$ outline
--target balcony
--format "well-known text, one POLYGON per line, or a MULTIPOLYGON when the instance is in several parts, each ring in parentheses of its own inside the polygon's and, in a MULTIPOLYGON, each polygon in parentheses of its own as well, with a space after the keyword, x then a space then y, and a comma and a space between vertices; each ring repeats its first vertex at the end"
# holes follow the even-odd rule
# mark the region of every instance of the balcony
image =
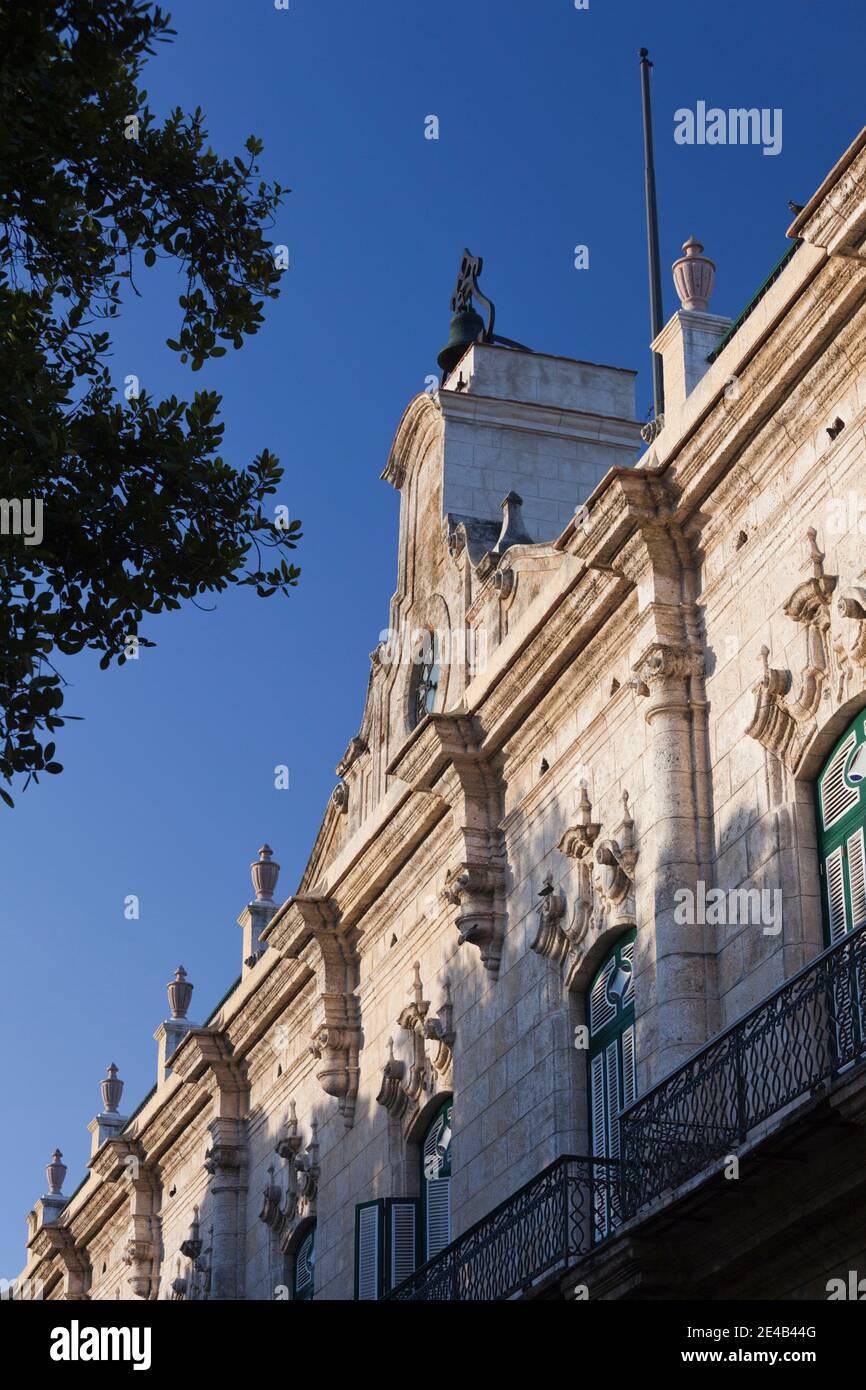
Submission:
POLYGON ((829 1085, 866 1058, 866 929, 861 928, 831 947, 620 1115, 622 1155, 626 1163, 621 1201, 623 1212, 632 1215, 727 1153, 742 1147, 760 1125, 793 1103, 829 1085))
POLYGON ((621 1114, 622 1161, 590 1157, 562 1156, 387 1295, 390 1299, 420 1301, 501 1300, 540 1290, 580 1259, 606 1247, 626 1224, 643 1228, 647 1211, 673 1199, 674 1190, 717 1164, 720 1158, 753 1142, 763 1127, 799 1102, 828 1093, 866 1063, 866 930, 864 926, 831 947, 621 1114))
POLYGON ((493 1301, 509 1299, 564 1270, 602 1241, 619 1221, 618 1195, 620 1186, 617 1161, 563 1155, 387 1295, 388 1299, 408 1301, 493 1301))

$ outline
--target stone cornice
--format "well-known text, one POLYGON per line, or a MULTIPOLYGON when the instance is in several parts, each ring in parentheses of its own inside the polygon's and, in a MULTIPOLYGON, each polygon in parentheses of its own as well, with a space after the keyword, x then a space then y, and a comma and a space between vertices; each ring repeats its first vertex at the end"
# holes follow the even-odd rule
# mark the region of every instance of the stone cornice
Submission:
POLYGON ((590 439, 601 445, 609 444, 621 448, 624 443, 633 443, 637 449, 641 443, 639 423, 618 417, 539 403, 491 397, 479 394, 442 390, 438 395, 444 421, 471 421, 477 425, 496 425, 514 430, 585 440, 590 439))
POLYGON ((866 127, 864 127, 828 174, 809 201, 797 215, 787 232, 788 237, 801 239, 832 254, 841 254, 866 232, 866 127))

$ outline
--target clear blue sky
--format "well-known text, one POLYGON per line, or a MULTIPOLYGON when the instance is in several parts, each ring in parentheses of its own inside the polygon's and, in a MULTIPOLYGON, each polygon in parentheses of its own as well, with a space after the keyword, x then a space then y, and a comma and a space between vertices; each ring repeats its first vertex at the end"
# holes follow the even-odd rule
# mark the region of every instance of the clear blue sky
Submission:
POLYGON ((862 5, 850 0, 740 0, 709 6, 601 0, 578 12, 571 0, 295 0, 282 12, 269 0, 168 0, 179 37, 152 60, 144 82, 157 109, 204 107, 216 149, 235 154, 251 131, 265 139, 265 172, 293 188, 273 237, 291 248, 285 289, 258 338, 191 378, 162 343, 177 328, 174 289, 157 270, 116 335, 116 381, 133 372, 160 396, 210 385, 223 392, 227 458, 241 466, 267 444, 287 466, 282 500, 304 521, 301 588, 288 599, 258 600, 250 590, 222 599, 214 611, 173 614, 145 629, 159 644, 122 669, 103 674, 89 655, 67 665, 67 711, 86 717, 61 732, 58 755, 66 771, 30 789, 2 819, 4 1076, 0 1225, 0 1274, 9 1278, 23 1265, 24 1214, 45 1188, 43 1167, 57 1144, 68 1161, 67 1195, 82 1177, 104 1067, 115 1060, 126 1083, 123 1111, 129 1114, 155 1079, 154 1029, 166 1014, 165 983, 182 962, 196 987, 190 1016, 201 1022, 240 970, 241 933, 234 920, 251 894, 247 865, 267 838, 282 865, 281 894, 296 888, 335 778, 334 766, 359 724, 371 650, 386 622, 396 571, 397 495, 378 478, 404 405, 422 386, 447 335, 451 290, 464 244, 485 258, 483 285, 496 302, 498 331, 549 352, 639 369, 638 413, 650 407, 638 47, 652 51, 666 317, 676 307, 668 267, 693 231, 719 265, 714 310, 736 315, 786 247, 789 199, 804 203, 864 122, 862 5), (783 108, 783 152, 766 158, 758 148, 675 146, 673 112, 703 99, 708 105, 783 108), (577 243, 590 246, 590 270, 572 268, 577 243), (273 789, 276 763, 290 767, 290 790, 273 789), (124 898, 140 897, 140 920, 124 920, 124 898), (424 120, 440 117, 440 141, 424 140, 424 120))

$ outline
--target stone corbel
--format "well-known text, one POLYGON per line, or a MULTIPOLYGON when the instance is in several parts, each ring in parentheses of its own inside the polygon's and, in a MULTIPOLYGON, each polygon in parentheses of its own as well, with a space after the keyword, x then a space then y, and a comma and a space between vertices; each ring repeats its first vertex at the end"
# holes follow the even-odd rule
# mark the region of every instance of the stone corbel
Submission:
POLYGON ((400 1013, 397 1023, 410 1040, 412 1057, 408 1065, 394 1056, 393 1039, 389 1039, 389 1058, 383 1070, 383 1079, 377 1099, 395 1118, 401 1118, 409 1111, 414 1114, 424 1097, 442 1088, 450 1088, 453 1062, 453 1007, 451 1003, 449 982, 444 983, 444 999, 437 1016, 429 1016, 430 1002, 424 998, 419 966, 414 966, 413 999, 400 1013))
POLYGON ((155 1298, 159 1281, 160 1237, 158 1212, 161 1187, 157 1171, 146 1160, 145 1152, 140 1142, 132 1138, 117 1136, 107 1140, 95 1154, 89 1166, 104 1182, 115 1183, 128 1179, 130 1187, 130 1233, 123 1247, 122 1260, 130 1270, 128 1283, 134 1297, 146 1300, 155 1298))
POLYGON ((498 973, 503 948, 505 915, 500 906, 504 885, 504 872, 500 865, 488 862, 462 861, 449 870, 443 890, 444 900, 458 909, 455 918, 459 944, 466 942, 478 947, 483 965, 492 973, 498 973))
POLYGON ((359 1002, 355 991, 358 969, 358 960, 352 937, 341 932, 337 907, 331 899, 315 895, 297 895, 289 901, 287 913, 268 940, 286 959, 307 959, 315 974, 318 993, 309 1047, 310 1052, 321 1064, 315 1074, 324 1092, 335 1098, 347 1129, 353 1125, 360 1069, 359 1057, 362 1040, 359 1002))
POLYGON ((429 715, 421 729, 387 770, 417 790, 433 791, 449 805, 458 845, 446 876, 443 892, 444 901, 457 909, 454 919, 460 943, 468 942, 479 949, 484 967, 494 973, 499 972, 506 918, 504 907, 505 859, 499 827, 501 819, 501 785, 496 772, 479 748, 479 734, 472 718, 462 713, 429 715))
POLYGON ((123 1261, 130 1270, 128 1284, 134 1297, 146 1300, 155 1298, 158 1286, 160 1242, 159 1221, 157 1213, 159 1185, 154 1174, 145 1166, 129 1170, 132 1193, 131 1206, 131 1231, 123 1252, 123 1261))
POLYGON ((77 1246, 73 1232, 69 1227, 54 1222, 43 1227, 41 1234, 48 1256, 57 1255, 64 1272, 64 1299, 71 1301, 84 1301, 89 1299, 89 1290, 91 1282, 91 1268, 87 1250, 77 1246))

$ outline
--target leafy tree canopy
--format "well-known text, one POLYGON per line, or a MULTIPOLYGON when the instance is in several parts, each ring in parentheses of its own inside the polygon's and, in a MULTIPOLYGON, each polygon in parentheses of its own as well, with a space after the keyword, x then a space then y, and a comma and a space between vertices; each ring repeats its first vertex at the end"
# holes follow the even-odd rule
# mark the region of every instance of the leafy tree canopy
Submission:
POLYGON ((272 501, 283 471, 266 448, 242 472, 221 459, 220 395, 203 389, 189 401, 120 394, 109 380, 110 329, 126 295, 141 294, 148 270, 159 258, 174 262, 181 278, 178 319, 166 344, 194 372, 259 330, 264 300, 276 298, 282 269, 267 235, 287 189, 259 177, 260 140, 250 136, 243 155, 223 159, 210 148, 201 110, 156 119, 138 82, 146 59, 173 36, 168 15, 143 0, 0 0, 0 796, 11 806, 10 785, 63 769, 55 759, 54 733, 63 723, 63 679, 56 658, 88 648, 102 653, 100 665, 123 664, 134 640, 153 646, 138 630, 144 618, 233 585, 252 585, 260 596, 289 592, 300 572, 286 557, 300 537, 300 523, 279 515, 272 501))

